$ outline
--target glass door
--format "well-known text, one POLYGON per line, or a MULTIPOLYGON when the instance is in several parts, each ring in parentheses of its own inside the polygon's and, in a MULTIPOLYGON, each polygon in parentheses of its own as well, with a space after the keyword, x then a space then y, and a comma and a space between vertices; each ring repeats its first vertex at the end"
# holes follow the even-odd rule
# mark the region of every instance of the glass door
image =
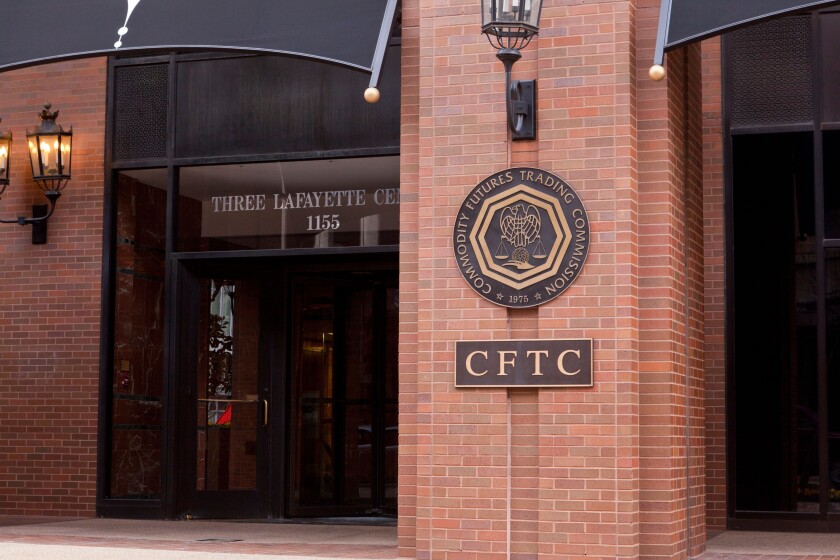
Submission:
POLYGON ((211 274, 194 278, 191 283, 194 319, 185 321, 182 354, 192 357, 186 369, 186 439, 184 453, 189 475, 186 481, 186 513, 195 517, 229 518, 268 517, 269 509, 267 470, 270 417, 271 413, 267 351, 265 342, 260 281, 248 278, 234 278, 211 274))
POLYGON ((366 275, 359 277, 299 277, 294 283, 291 329, 291 427, 289 516, 316 516, 396 513, 397 445, 397 316, 398 306, 396 281, 393 277, 366 275))
POLYGON ((326 272, 297 274, 276 260, 252 261, 249 265, 231 258, 188 263, 179 266, 178 355, 181 380, 178 446, 182 471, 178 479, 179 514, 201 518, 320 517, 397 514, 397 394, 398 290, 395 272, 326 272))

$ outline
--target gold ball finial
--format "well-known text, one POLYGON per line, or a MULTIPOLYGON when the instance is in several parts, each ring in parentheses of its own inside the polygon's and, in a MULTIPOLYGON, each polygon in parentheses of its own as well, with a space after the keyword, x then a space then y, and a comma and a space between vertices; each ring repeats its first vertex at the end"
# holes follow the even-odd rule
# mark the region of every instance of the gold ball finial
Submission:
POLYGON ((380 91, 376 88, 370 87, 365 90, 364 95, 364 99, 369 103, 377 103, 380 99, 380 91))
POLYGON ((666 74, 665 68, 662 65, 656 64, 649 69, 649 76, 652 80, 656 81, 660 81, 664 79, 666 74))

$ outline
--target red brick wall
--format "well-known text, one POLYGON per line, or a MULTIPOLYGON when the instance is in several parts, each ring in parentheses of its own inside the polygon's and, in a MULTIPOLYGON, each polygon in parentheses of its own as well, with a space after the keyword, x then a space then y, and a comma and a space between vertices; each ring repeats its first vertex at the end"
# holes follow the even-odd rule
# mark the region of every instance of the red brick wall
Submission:
POLYGON ((640 282, 641 414, 642 500, 642 557, 680 558, 702 552, 705 540, 704 515, 704 489, 703 305, 702 148, 700 134, 700 49, 695 46, 668 54, 668 77, 665 92, 648 83, 640 83, 640 97, 645 99, 643 112, 651 124, 640 131, 640 182, 642 186, 640 200, 641 277, 640 282))
POLYGON ((398 547, 401 556, 414 557, 418 538, 417 505, 421 498, 418 483, 419 462, 427 460, 418 456, 419 448, 427 449, 428 437, 419 433, 421 423, 428 423, 427 396, 418 394, 420 377, 417 356, 420 346, 418 324, 419 311, 418 306, 419 271, 418 267, 419 233, 420 132, 419 127, 420 103, 420 71, 419 64, 420 42, 420 5, 416 2, 404 2, 402 7, 400 179, 399 332, 398 355, 399 367, 398 514, 398 547))
POLYGON ((647 79, 660 7, 656 0, 591 3, 545 2, 540 33, 514 68, 514 78, 538 78, 538 141, 511 143, 507 138, 504 110, 504 74, 493 50, 479 34, 479 5, 472 2, 437 3, 421 0, 403 4, 403 81, 401 302, 400 531, 401 555, 426 559, 573 557, 610 558, 686 558, 704 547, 703 214, 700 79, 700 53, 697 47, 670 56, 668 80, 656 84, 647 79), (467 191, 490 173, 514 165, 538 166, 557 173, 578 190, 593 223, 590 255, 580 278, 562 297, 531 311, 509 311, 475 296, 458 274, 451 247, 452 220, 467 191), (452 385, 455 340, 508 338, 556 338, 591 337, 595 342, 595 386, 591 389, 558 390, 455 389, 452 385))
POLYGON ((705 332, 706 450, 707 525, 709 530, 724 531, 726 512, 726 442, 725 419, 725 282, 724 272, 725 252, 722 88, 721 45, 719 37, 702 42, 703 72, 703 112, 704 174, 705 298, 706 320, 705 332))
POLYGON ((0 74, 0 127, 14 131, 12 183, 0 202, 0 216, 6 218, 30 212, 30 204, 45 202, 31 180, 24 130, 36 127, 41 106, 48 99, 61 113, 58 123, 73 127, 73 177, 49 223, 48 245, 32 246, 30 227, 0 224, 0 376, 0 515, 47 515, 90 516, 94 514, 95 497, 101 258, 106 68, 104 58, 42 66, 0 74))

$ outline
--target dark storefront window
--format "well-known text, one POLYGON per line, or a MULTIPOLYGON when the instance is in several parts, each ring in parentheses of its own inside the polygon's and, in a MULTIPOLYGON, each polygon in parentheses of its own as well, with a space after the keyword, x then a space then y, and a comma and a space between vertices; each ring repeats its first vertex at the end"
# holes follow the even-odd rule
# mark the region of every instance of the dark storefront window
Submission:
POLYGON ((179 251, 227 251, 257 249, 283 249, 381 246, 399 244, 399 157, 389 156, 345 159, 187 167, 180 170, 179 191, 179 251))
POLYGON ((840 167, 840 131, 824 132, 824 153, 832 155, 824 158, 825 188, 825 216, 827 244, 834 245, 825 250, 825 266, 826 280, 825 297, 827 400, 829 404, 827 412, 827 437, 829 497, 831 511, 840 513, 840 407, 833 403, 840 403, 840 246, 840 167))
POLYGON ((812 139, 809 133, 736 136, 733 142, 735 188, 733 194, 736 251, 735 276, 735 395, 738 404, 735 421, 738 433, 735 462, 737 493, 736 509, 759 511, 819 511, 819 487, 816 344, 816 270, 812 139), (772 167, 765 164, 769 160, 777 163, 772 167))
POLYGON ((369 75, 350 68, 294 57, 209 53, 174 53, 110 59, 109 74, 107 201, 103 317, 102 395, 97 513, 102 516, 225 518, 396 514, 397 446, 397 278, 399 234, 400 54, 396 39, 382 69, 380 103, 369 104, 359 94, 369 85, 369 75))
POLYGON ((116 256, 112 399, 110 498, 157 498, 161 491, 161 445, 163 413, 161 399, 163 393, 164 297, 166 222, 166 192, 145 178, 161 174, 159 170, 147 170, 140 173, 118 173, 114 190, 117 204, 115 250, 116 256))
MULTIPOLYGON (((826 319, 828 391, 828 401, 835 403, 840 399, 840 249, 834 248, 826 251, 826 271, 827 275, 826 306, 826 319)), ((830 482, 829 495, 831 511, 840 512, 840 406, 830 406, 828 413, 828 428, 829 478, 830 482)))
MULTIPOLYGON (((825 239, 840 239, 840 162, 838 156, 840 152, 840 131, 823 132, 824 172, 824 205, 825 239)), ((840 104, 840 98, 837 103, 840 104)))
POLYGON ((294 446, 292 472, 292 511, 298 514, 317 514, 337 507, 347 511, 396 510, 397 452, 398 427, 396 414, 397 400, 392 391, 397 384, 396 325, 398 318, 397 290, 394 286, 367 284, 358 281, 305 278, 297 284, 292 322, 296 325, 292 351, 291 405, 294 446))
POLYGON ((727 260, 728 326, 729 528, 765 529, 834 530, 840 525, 840 407, 835 406, 840 399, 840 97, 837 93, 840 58, 836 40, 840 26, 840 12, 827 11, 779 19, 732 33, 727 42, 728 75, 727 108, 731 138, 727 260))
POLYGON ((385 397, 384 401, 385 415, 385 429, 384 444, 385 464, 383 498, 384 505, 396 511, 398 500, 398 405, 399 379, 398 369, 399 359, 399 294, 398 289, 392 288, 387 290, 385 298, 386 311, 385 350, 385 397))

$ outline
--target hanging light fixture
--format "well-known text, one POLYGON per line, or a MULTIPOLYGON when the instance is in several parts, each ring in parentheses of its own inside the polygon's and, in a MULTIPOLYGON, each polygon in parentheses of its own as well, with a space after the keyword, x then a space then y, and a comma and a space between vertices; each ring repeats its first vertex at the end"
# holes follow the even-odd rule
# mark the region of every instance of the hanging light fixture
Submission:
POLYGON ((12 152, 12 132, 0 132, 0 196, 4 193, 9 185, 9 156, 12 152))
POLYGON ((70 179, 71 161, 72 130, 64 131, 62 127, 55 122, 60 111, 50 112, 51 104, 47 102, 39 115, 42 123, 31 133, 27 131, 33 179, 45 193, 53 192, 59 193, 70 179))
POLYGON ((494 47, 498 49, 497 57, 504 65, 506 76, 506 100, 508 123, 513 140, 533 140, 536 136, 536 80, 511 81, 512 65, 521 58, 520 50, 526 47, 538 32, 542 0, 482 0, 482 31, 494 47))
POLYGON ((0 195, 3 194, 9 183, 9 158, 11 153, 12 135, 11 131, 4 133, 0 130, 0 195))
MULTIPOLYGON (((14 223, 22 226, 33 225, 32 244, 46 244, 46 228, 47 222, 54 212, 58 200, 71 177, 72 137, 72 129, 66 132, 56 121, 59 111, 51 112, 51 103, 46 103, 39 115, 42 123, 32 132, 27 131, 27 136, 33 179, 48 201, 48 205, 34 205, 32 217, 20 216, 13 219, 0 219, 0 223, 14 223)), ((9 171, 11 166, 12 144, 12 133, 4 134, 0 131, 0 196, 9 184, 9 171)))

